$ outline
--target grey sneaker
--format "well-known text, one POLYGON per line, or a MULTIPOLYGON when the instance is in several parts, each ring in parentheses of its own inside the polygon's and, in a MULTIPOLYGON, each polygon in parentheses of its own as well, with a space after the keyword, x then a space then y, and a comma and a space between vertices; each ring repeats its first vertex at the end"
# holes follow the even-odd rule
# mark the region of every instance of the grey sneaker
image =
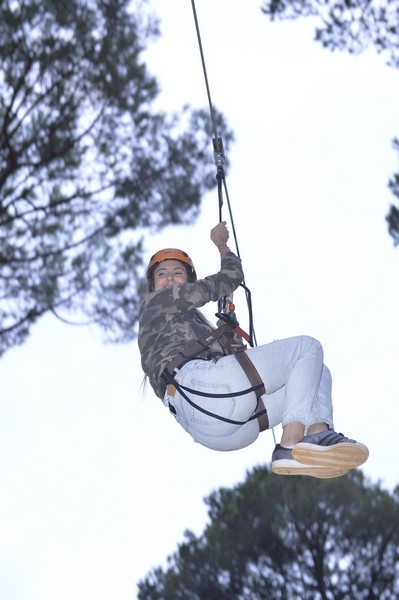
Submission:
POLYGON ((306 465, 310 465, 327 468, 327 467, 349 471, 351 469, 359 466, 365 462, 369 455, 368 447, 361 443, 346 437, 341 433, 336 433, 333 429, 315 434, 306 436, 293 447, 292 454, 293 458, 300 463, 306 465))
POLYGON ((346 474, 347 470, 326 466, 319 466, 302 464, 293 458, 291 449, 283 447, 279 444, 277 444, 272 454, 272 471, 274 474, 285 475, 305 475, 320 478, 332 478, 341 476, 346 474))

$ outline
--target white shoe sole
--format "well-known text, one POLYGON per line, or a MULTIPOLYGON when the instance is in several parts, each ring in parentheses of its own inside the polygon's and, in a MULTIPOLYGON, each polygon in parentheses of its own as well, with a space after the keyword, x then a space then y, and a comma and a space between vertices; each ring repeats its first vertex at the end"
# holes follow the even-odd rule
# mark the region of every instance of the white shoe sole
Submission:
POLYGON ((349 471, 332 467, 318 466, 298 463, 296 460, 280 459, 272 462, 272 473, 279 475, 286 475, 309 476, 317 478, 325 479, 339 477, 344 475, 349 471))

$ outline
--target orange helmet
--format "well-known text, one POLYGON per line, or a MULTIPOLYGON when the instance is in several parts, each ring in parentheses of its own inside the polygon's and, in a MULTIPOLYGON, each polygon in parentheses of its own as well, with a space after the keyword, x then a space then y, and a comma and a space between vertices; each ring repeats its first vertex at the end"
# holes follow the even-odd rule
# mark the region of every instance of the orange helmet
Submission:
POLYGON ((147 270, 147 285, 150 292, 154 290, 154 283, 153 274, 155 267, 163 261, 171 259, 183 262, 187 272, 188 281, 193 282, 197 280, 196 272, 192 261, 188 254, 180 249, 172 248, 167 248, 156 252, 151 258, 147 270))

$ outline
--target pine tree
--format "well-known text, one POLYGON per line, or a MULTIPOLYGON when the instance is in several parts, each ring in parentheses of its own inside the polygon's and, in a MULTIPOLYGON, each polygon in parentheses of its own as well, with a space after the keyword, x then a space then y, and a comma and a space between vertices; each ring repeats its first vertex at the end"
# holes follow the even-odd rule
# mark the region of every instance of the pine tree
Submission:
MULTIPOLYGON (((167 115, 152 107, 159 91, 156 80, 149 73, 141 57, 148 41, 159 34, 157 22, 142 0, 72 0, 66 3, 55 0, 4 0, 0 5, 0 321, 0 354, 25 340, 33 322, 50 310, 59 316, 96 323, 110 341, 131 340, 134 336, 140 302, 140 283, 142 275, 143 236, 171 224, 190 223, 197 215, 202 194, 215 185, 210 122, 207 111, 183 109, 180 114, 167 115)), ((227 146, 230 138, 222 118, 218 116, 227 146)))

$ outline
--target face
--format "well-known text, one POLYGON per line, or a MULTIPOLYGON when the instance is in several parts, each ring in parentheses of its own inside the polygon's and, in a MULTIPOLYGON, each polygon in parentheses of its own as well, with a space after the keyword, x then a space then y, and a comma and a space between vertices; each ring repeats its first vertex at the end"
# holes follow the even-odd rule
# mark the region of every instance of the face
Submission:
POLYGON ((157 291, 176 284, 187 283, 187 272, 185 267, 182 262, 172 259, 168 259, 161 262, 154 270, 154 290, 157 291))

